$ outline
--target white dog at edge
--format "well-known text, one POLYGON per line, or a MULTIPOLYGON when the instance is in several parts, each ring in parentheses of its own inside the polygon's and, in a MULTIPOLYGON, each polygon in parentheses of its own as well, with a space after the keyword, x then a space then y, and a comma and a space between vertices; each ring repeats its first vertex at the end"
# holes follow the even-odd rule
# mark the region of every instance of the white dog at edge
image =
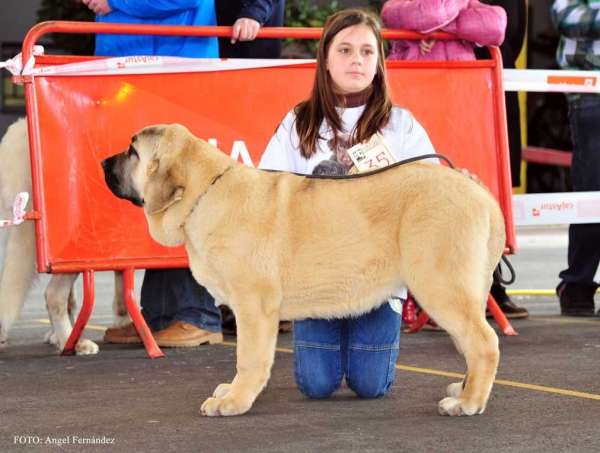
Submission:
MULTIPOLYGON (((36 257, 35 226, 33 221, 26 221, 20 225, 0 228, 0 348, 7 346, 9 342, 8 332, 18 315, 30 289, 37 280, 36 257)), ((11 219, 13 203, 18 192, 32 193, 32 182, 27 121, 23 117, 11 125, 0 143, 0 219, 11 219)), ((55 346, 62 351, 72 331, 77 303, 76 291, 74 285, 79 274, 53 274, 45 292, 46 305, 52 327, 45 337, 45 341, 55 346)), ((125 309, 123 296, 122 273, 115 272, 115 294, 113 302, 115 325, 122 325, 130 321, 125 309)), ((76 349, 76 354, 94 354, 98 352, 98 345, 88 339, 80 339, 76 349)), ((26 209, 31 210, 31 200, 26 209)))

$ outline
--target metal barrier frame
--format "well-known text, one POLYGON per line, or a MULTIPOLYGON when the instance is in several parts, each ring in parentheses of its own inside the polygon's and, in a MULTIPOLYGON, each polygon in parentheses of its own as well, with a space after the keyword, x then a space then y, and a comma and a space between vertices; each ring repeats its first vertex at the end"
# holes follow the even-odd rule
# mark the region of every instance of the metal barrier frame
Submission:
MULTIPOLYGON (((84 272, 84 301, 72 334, 63 352, 63 356, 75 354, 75 347, 89 319, 94 303, 94 271, 124 270, 124 290, 126 306, 150 357, 163 356, 145 323, 134 298, 133 274, 136 268, 188 267, 187 257, 163 257, 159 259, 136 260, 124 259, 104 262, 58 263, 49 268, 44 264, 48 262, 45 245, 45 233, 42 226, 43 213, 35 210, 39 200, 43 200, 44 196, 41 177, 42 169, 39 156, 40 143, 38 134, 30 132, 30 141, 34 210, 27 213, 27 218, 36 220, 36 246, 38 254, 38 267, 41 271, 57 273, 84 272)), ((232 27, 199 27, 109 24, 52 21, 38 24, 30 30, 23 43, 23 63, 29 62, 35 43, 46 33, 94 33, 205 36, 227 37, 231 35, 232 27)), ((504 126, 495 129, 495 139, 499 148, 507 151, 498 155, 498 169, 499 201, 505 215, 507 238, 507 253, 516 253, 515 236, 512 214, 511 184, 508 161, 508 142, 506 130, 506 116, 502 83, 502 61, 499 49, 491 47, 490 51, 493 59, 492 84, 495 124, 504 126)), ((261 28, 258 38, 286 38, 319 39, 323 29, 301 28, 261 28)), ((25 84, 29 131, 35 130, 39 120, 33 76, 13 76, 15 82, 25 84)), ((424 36, 417 33, 395 30, 383 30, 383 39, 420 39, 424 36)), ((504 332, 511 335, 514 331, 500 310, 492 310, 504 332)), ((456 62, 419 62, 420 67, 450 68, 456 66, 456 62)), ((453 35, 445 33, 434 33, 436 39, 456 39, 453 35)), ((85 57, 61 57, 59 61, 83 61, 85 57)), ((46 61, 51 62, 53 57, 45 56, 46 61)))

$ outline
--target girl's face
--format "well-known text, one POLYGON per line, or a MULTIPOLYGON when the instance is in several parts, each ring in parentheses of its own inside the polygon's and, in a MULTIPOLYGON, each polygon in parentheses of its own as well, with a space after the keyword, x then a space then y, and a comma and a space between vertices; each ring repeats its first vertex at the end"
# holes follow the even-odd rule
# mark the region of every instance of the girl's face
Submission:
POLYGON ((359 92, 367 88, 372 82, 375 77, 378 59, 377 48, 377 40, 371 29, 367 25, 359 24, 343 29, 334 37, 329 48, 327 58, 327 68, 338 91, 342 94, 347 94, 359 92))

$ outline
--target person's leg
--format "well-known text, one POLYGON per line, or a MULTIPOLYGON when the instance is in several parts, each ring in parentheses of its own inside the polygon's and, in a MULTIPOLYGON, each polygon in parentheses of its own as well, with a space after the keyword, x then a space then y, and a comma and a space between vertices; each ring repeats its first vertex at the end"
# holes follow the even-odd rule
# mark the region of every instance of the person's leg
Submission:
POLYGON ((394 381, 396 360, 399 350, 401 317, 386 302, 380 307, 364 315, 350 320, 347 335, 348 341, 347 358, 345 370, 347 386, 360 397, 367 398, 374 398, 382 396, 388 393, 394 381))
MULTIPOLYGON (((146 271, 142 285, 141 298, 142 313, 146 322, 149 326, 158 345, 162 347, 194 347, 206 343, 212 344, 221 343, 223 339, 221 332, 221 314, 219 309, 215 306, 215 302, 206 289, 197 283, 188 268, 181 269, 151 269, 146 271)), ((125 327, 108 329, 105 334, 105 341, 117 343, 134 343, 141 342, 133 325, 129 324, 125 327)))
POLYGON ((320 399, 329 397, 342 384, 343 372, 340 346, 342 320, 332 320, 308 319, 308 320, 294 322, 294 362, 296 383, 301 393, 310 398, 320 399))
POLYGON ((153 331, 159 331, 168 327, 172 320, 173 314, 169 305, 168 286, 168 278, 170 269, 147 269, 144 274, 141 291, 140 303, 141 307, 141 312, 149 328, 153 331))
POLYGON ((212 297, 193 277, 189 268, 181 269, 147 269, 142 286, 141 299, 142 312, 151 329, 155 331, 166 329, 172 322, 183 321, 202 329, 217 332, 221 332, 221 314, 212 297))
POLYGON ((571 224, 569 228, 568 268, 560 273, 559 276, 565 283, 578 283, 590 286, 598 286, 594 280, 600 259, 600 247, 595 245, 600 244, 600 224, 571 224))
MULTIPOLYGON (((511 319, 527 318, 529 314, 528 310, 522 307, 517 306, 509 297, 504 286, 501 284, 499 279, 494 274, 493 279, 493 283, 490 290, 492 296, 506 317, 506 318, 511 319)), ((490 312, 486 309, 486 317, 491 318, 493 317, 490 312)))
MULTIPOLYGON (((156 323, 161 327, 169 322, 168 326, 153 334, 158 345, 162 347, 194 347, 205 343, 214 344, 220 343, 224 340, 221 331, 221 311, 216 307, 214 298, 193 277, 188 267, 181 269, 170 269, 162 271, 166 273, 163 280, 164 296, 162 303, 160 320, 156 323)), ((154 299, 160 292, 154 293, 149 301, 144 302, 144 288, 142 288, 141 304, 144 308, 148 308, 148 303, 158 306, 154 299)))
MULTIPOLYGON (((141 312, 149 328, 153 333, 164 329, 168 327, 172 320, 172 316, 168 306, 168 273, 169 269, 147 269, 144 274, 141 293, 141 312)), ((112 327, 106 330, 104 337, 104 341, 110 343, 141 343, 141 340, 132 322, 123 326, 117 327, 112 327)))
POLYGON ((178 321, 183 321, 199 328, 213 332, 221 332, 221 310, 216 306, 214 298, 208 292, 208 291, 195 280, 189 268, 183 269, 172 269, 169 276, 171 283, 172 298, 171 302, 176 305, 171 309, 173 322, 178 321))
MULTIPOLYGON (((597 287, 594 277, 600 262, 600 224, 574 224, 569 227, 568 267, 558 275, 563 280, 557 289, 560 299, 562 315, 593 315, 594 307, 594 294, 597 287)), ((569 101, 569 116, 571 128, 573 145, 573 156, 571 170, 571 175, 573 191, 600 191, 600 129, 597 124, 600 119, 600 98, 596 95, 581 94, 579 99, 569 101)))

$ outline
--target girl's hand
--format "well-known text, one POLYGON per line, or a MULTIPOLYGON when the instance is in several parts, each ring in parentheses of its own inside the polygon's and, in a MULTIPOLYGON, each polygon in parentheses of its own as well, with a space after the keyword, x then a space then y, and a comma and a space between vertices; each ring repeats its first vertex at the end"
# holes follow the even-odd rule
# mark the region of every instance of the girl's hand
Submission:
POLYGON ((419 48, 422 55, 427 54, 425 53, 430 53, 435 43, 435 39, 433 38, 429 38, 426 40, 421 40, 419 43, 419 48))
POLYGON ((478 176, 475 174, 471 173, 466 169, 462 168, 456 168, 456 170, 467 176, 472 180, 475 181, 480 182, 478 176))

